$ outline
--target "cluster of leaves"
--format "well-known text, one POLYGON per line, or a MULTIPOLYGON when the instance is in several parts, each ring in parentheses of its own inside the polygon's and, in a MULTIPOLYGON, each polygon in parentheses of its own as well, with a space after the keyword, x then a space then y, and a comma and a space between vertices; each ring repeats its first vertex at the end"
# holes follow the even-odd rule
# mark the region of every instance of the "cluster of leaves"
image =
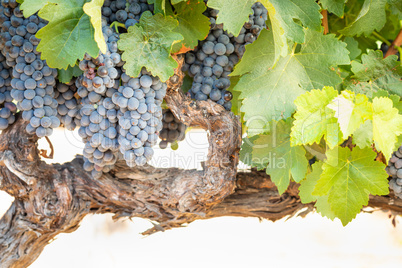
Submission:
MULTIPOLYGON (((345 224, 351 221, 364 205, 368 203, 369 194, 383 195, 388 193, 388 182, 384 163, 375 161, 378 151, 388 159, 392 152, 401 141, 402 119, 401 101, 402 91, 402 68, 395 55, 384 59, 378 44, 395 38, 400 30, 402 15, 402 0, 259 0, 269 12, 268 29, 263 30, 255 42, 246 46, 246 53, 236 66, 231 79, 234 96, 233 111, 244 119, 244 125, 247 130, 241 152, 242 161, 254 167, 265 169, 277 186, 280 193, 285 192, 291 180, 301 183, 300 195, 303 202, 314 202, 318 211, 331 219, 338 218, 345 224), (328 11, 329 34, 323 34, 321 10, 328 11), (310 167, 308 160, 313 157, 320 160, 310 167)), ((154 5, 154 15, 146 11, 137 24, 121 31, 118 47, 123 53, 124 67, 130 76, 136 76, 143 66, 164 81, 174 74, 174 70, 178 65, 171 55, 186 52, 195 48, 199 41, 206 38, 210 27, 209 18, 203 15, 207 7, 219 10, 216 23, 223 23, 223 29, 237 37, 252 11, 255 0, 202 0, 147 0, 154 5)), ((60 69, 59 78, 65 82, 81 73, 75 65, 87 53, 94 57, 105 50, 101 21, 101 9, 104 0, 20 0, 25 17, 35 13, 49 22, 36 36, 41 39, 38 49, 51 67, 60 69)))
POLYGON ((401 28, 401 1, 371 0, 347 0, 343 1, 321 0, 318 4, 314 1, 281 1, 281 5, 275 1, 263 2, 269 11, 270 23, 269 30, 264 30, 256 41, 246 47, 246 53, 232 75, 237 77, 238 81, 234 89, 240 92, 238 97, 241 101, 240 109, 248 131, 241 152, 241 160, 251 166, 266 170, 277 186, 280 193, 284 193, 292 179, 300 184, 300 197, 304 203, 314 202, 318 211, 330 219, 339 218, 345 225, 353 219, 363 206, 368 204, 369 194, 378 195, 388 194, 388 176, 383 162, 374 161, 380 151, 387 160, 401 142, 402 122, 401 98, 402 94, 402 68, 396 56, 390 56, 384 59, 382 51, 376 50, 381 43, 397 36, 401 28), (324 35, 320 25, 320 8, 329 12, 329 25, 330 34, 324 35), (284 14, 281 9, 284 5, 294 11, 284 14), (313 158, 319 161, 310 166, 308 160, 313 158))

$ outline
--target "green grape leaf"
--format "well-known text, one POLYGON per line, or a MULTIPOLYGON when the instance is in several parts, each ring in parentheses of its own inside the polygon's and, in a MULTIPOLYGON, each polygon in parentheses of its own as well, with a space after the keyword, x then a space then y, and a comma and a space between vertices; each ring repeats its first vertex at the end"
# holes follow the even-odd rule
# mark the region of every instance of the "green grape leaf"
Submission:
POLYGON ((349 0, 320 0, 319 2, 322 6, 324 10, 325 8, 329 12, 333 13, 339 17, 343 17, 344 13, 345 3, 349 0))
POLYGON ((392 94, 391 95, 388 91, 382 90, 376 91, 378 92, 373 93, 373 97, 371 98, 380 97, 387 97, 391 99, 393 103, 393 107, 397 108, 398 109, 400 114, 402 114, 402 104, 401 99, 398 95, 392 94))
POLYGON ((107 46, 103 35, 102 28, 102 16, 101 9, 103 5, 104 1, 105 0, 93 0, 90 2, 88 2, 84 4, 83 9, 86 14, 90 17, 90 20, 93 26, 95 31, 94 34, 94 38, 97 43, 99 48, 102 53, 106 53, 107 49, 107 46))
POLYGON ((266 168, 266 173, 270 175, 271 179, 277 187, 280 194, 282 194, 287 188, 291 178, 297 182, 301 181, 304 178, 307 171, 308 162, 305 156, 306 152, 302 146, 290 147, 290 134, 292 119, 289 119, 285 121, 282 120, 277 122, 272 121, 270 133, 252 137, 251 139, 245 138, 244 141, 241 152, 241 160, 245 163, 260 169, 266 168))
POLYGON ((26 0, 21 3, 20 9, 23 10, 24 17, 28 17, 34 14, 40 10, 49 3, 57 4, 61 4, 65 1, 63 0, 26 0))
POLYGON ((270 20, 269 21, 268 28, 272 30, 272 40, 274 51, 273 49, 274 57, 274 64, 278 61, 281 56, 285 58, 287 54, 288 56, 288 45, 287 38, 285 34, 285 31, 279 19, 281 17, 277 13, 274 6, 268 1, 266 1, 264 5, 267 9, 270 20))
MULTIPOLYGON (((364 2, 364 0, 348 0, 346 6, 345 4, 344 13, 342 17, 341 17, 329 15, 328 18, 328 24, 332 33, 338 33, 339 35, 339 31, 344 29, 347 26, 353 21, 356 20, 357 17, 361 9, 364 2)), ((332 0, 328 0, 333 3, 334 1, 332 0)), ((340 1, 335 1, 338 2, 340 1)))
MULTIPOLYGON (((241 75, 239 82, 234 90, 242 91, 240 97, 243 101, 242 110, 245 114, 245 118, 249 128, 253 128, 257 134, 260 128, 263 133, 266 123, 273 119, 278 120, 282 118, 288 118, 295 110, 294 100, 300 95, 307 91, 325 86, 335 86, 343 81, 336 72, 329 67, 341 64, 346 65, 350 63, 345 43, 338 40, 332 35, 324 35, 316 31, 306 30, 306 43, 301 45, 299 52, 292 52, 284 58, 280 59, 273 69, 271 68, 273 60, 273 47, 264 45, 273 42, 272 35, 262 35, 255 42, 254 47, 260 48, 258 52, 266 61, 265 65, 259 63, 258 68, 250 72, 236 71, 236 75, 241 75)), ((254 63, 245 56, 242 59, 251 65, 254 63)), ((258 56, 257 52, 247 54, 254 58, 258 56)), ((244 71, 248 68, 242 67, 244 71)), ((246 51, 251 47, 247 46, 246 51)))
POLYGON ((171 0, 171 2, 173 5, 183 2, 187 1, 185 0, 171 0))
POLYGON ((58 69, 58 80, 62 83, 68 83, 71 81, 73 77, 77 77, 81 75, 84 72, 77 66, 79 65, 75 65, 74 67, 69 66, 66 70, 64 69, 58 69))
POLYGON ((315 196, 312 194, 322 172, 322 168, 323 162, 317 162, 312 165, 312 172, 308 173, 305 179, 300 182, 299 191, 299 196, 303 204, 307 204, 316 201, 318 196, 315 196))
MULTIPOLYGON (((171 4, 169 1, 170 0, 147 0, 148 4, 153 4, 154 8, 154 14, 158 14, 159 13, 165 15, 173 15, 173 12, 171 4)), ((174 3, 172 2, 172 4, 176 4, 174 3)), ((178 3, 177 0, 176 2, 178 3)))
POLYGON ((356 35, 359 36, 363 34, 368 37, 372 32, 376 30, 380 30, 384 27, 386 20, 386 16, 385 7, 388 0, 365 0, 360 12, 355 21, 354 21, 342 30, 339 32, 346 36, 352 36, 356 35))
MULTIPOLYGON (((231 111, 236 115, 237 115, 241 116, 241 120, 243 116, 240 109, 241 105, 241 101, 239 99, 240 92, 232 90, 237 84, 239 79, 238 77, 234 77, 230 79, 231 84, 230 86, 227 90, 231 92, 233 96, 231 101, 232 103, 231 111)), ((241 122, 243 121, 242 119, 241 122)))
POLYGON ((399 17, 399 20, 402 20, 402 1, 400 0, 388 0, 388 4, 390 5, 389 10, 390 8, 391 12, 399 17))
POLYGON ((353 143, 355 144, 362 149, 368 147, 370 147, 373 143, 373 125, 372 120, 367 120, 354 132, 353 139, 353 143))
POLYGON ((186 75, 183 79, 183 84, 181 88, 181 90, 184 92, 182 93, 186 93, 191 89, 193 81, 193 78, 189 77, 191 76, 186 75))
POLYGON ((346 37, 344 40, 344 41, 347 45, 347 49, 349 50, 350 54, 349 53, 350 60, 354 60, 355 59, 359 56, 361 55, 362 51, 359 47, 359 42, 358 42, 352 37, 346 37))
MULTIPOLYGON (((393 14, 392 9, 388 8, 388 10, 386 10, 386 17, 387 19, 385 24, 383 28, 379 31, 378 32, 379 35, 388 40, 394 40, 395 38, 398 34, 401 28, 399 16, 397 14, 393 14)), ((402 0, 397 0, 400 1, 402 4, 402 0)), ((378 38, 372 38, 374 39, 372 40, 376 39, 378 38)))
POLYGON ((373 99, 373 138, 377 149, 378 149, 385 155, 385 159, 389 159, 391 155, 394 150, 399 135, 402 134, 402 116, 397 109, 393 107, 393 103, 391 99, 382 97, 378 98, 377 97, 373 99))
MULTIPOLYGON (((321 30, 321 20, 320 7, 315 0, 262 0, 261 2, 265 5, 267 1, 272 5, 275 10, 275 14, 273 16, 278 20, 283 29, 286 36, 291 40, 297 43, 305 43, 305 32, 303 26, 312 30, 319 31, 321 30), (299 22, 303 25, 302 27, 299 22)), ((271 13, 270 18, 272 22, 271 13)))
POLYGON ((50 22, 36 34, 36 37, 42 40, 36 49, 42 53, 41 58, 46 60, 48 65, 53 68, 66 69, 69 65, 74 66, 77 60, 83 58, 86 52, 93 57, 97 57, 99 52, 99 48, 94 38, 94 28, 90 21, 90 17, 84 12, 83 7, 86 2, 85 0, 73 0, 69 1, 57 1, 51 2, 42 8, 38 15, 42 18, 50 22))
POLYGON ((328 199, 329 197, 329 195, 324 195, 326 196, 321 196, 317 197, 317 201, 316 201, 315 205, 317 212, 321 214, 324 217, 326 217, 331 220, 334 220, 336 217, 335 213, 331 210, 331 207, 328 199))
POLYGON ((216 23, 219 24, 223 23, 224 30, 228 31, 228 32, 234 34, 232 35, 238 36, 245 22, 249 21, 249 16, 252 12, 252 6, 257 0, 208 0, 208 7, 215 9, 219 11, 217 18, 216 23))
POLYGON ((371 104, 366 96, 362 94, 356 94, 352 92, 345 90, 347 91, 342 91, 341 95, 332 100, 332 101, 327 107, 335 111, 335 116, 338 120, 339 125, 341 130, 343 134, 343 139, 346 139, 367 120, 372 119, 373 110, 371 104))
POLYGON ((272 31, 266 30, 268 29, 263 29, 260 34, 257 40, 259 40, 247 45, 246 44, 246 49, 242 59, 235 67, 233 73, 232 71, 231 76, 238 76, 249 73, 264 68, 270 68, 274 65, 275 55, 275 51, 267 49, 267 47, 274 47, 274 41, 272 37, 272 31))
POLYGON ((127 74, 132 77, 137 77, 143 66, 154 75, 159 77, 163 81, 168 80, 170 76, 174 75, 174 69, 178 67, 177 63, 170 54, 172 46, 177 42, 183 40, 183 36, 173 31, 178 25, 178 21, 170 17, 165 17, 161 14, 157 14, 152 16, 151 12, 147 11, 142 14, 140 21, 135 25, 128 28, 128 32, 120 35, 120 39, 118 43, 119 50, 123 51, 122 58, 126 62, 124 66, 127 74))
POLYGON ((337 147, 327 151, 327 159, 323 166, 323 171, 318 181, 312 194, 315 195, 324 196, 329 194, 328 199, 331 209, 334 213, 341 221, 344 226, 352 220, 360 211, 363 206, 368 204, 369 194, 378 195, 384 195, 389 193, 387 175, 384 164, 374 160, 377 154, 370 148, 360 149, 356 146, 352 151, 348 148, 337 147))
POLYGON ((177 27, 174 31, 181 34, 184 38, 182 42, 174 44, 172 51, 176 53, 177 52, 183 53, 193 49, 197 46, 199 40, 204 40, 207 36, 210 29, 210 25, 209 18, 202 14, 206 10, 206 6, 204 2, 199 0, 194 0, 187 2, 182 2, 174 6, 175 12, 175 17, 179 23, 177 27))
POLYGON ((328 195, 322 196, 316 196, 312 194, 315 187, 322 173, 322 168, 323 162, 317 162, 312 165, 312 172, 307 175, 305 180, 300 182, 299 193, 300 198, 302 203, 306 204, 312 202, 316 202, 315 206, 318 212, 323 216, 333 220, 335 217, 334 213, 331 210, 330 206, 328 202, 328 195))
POLYGON ((356 61, 352 61, 352 71, 354 74, 346 88, 357 93, 362 93, 371 98, 375 92, 381 89, 386 90, 397 95, 402 96, 402 85, 401 81, 402 77, 402 68, 395 55, 390 56, 384 59, 381 51, 368 50, 368 54, 363 54, 361 58, 363 62, 356 61))
POLYGON ((292 146, 299 145, 311 144, 315 143, 319 144, 323 136, 324 136, 328 146, 332 148, 338 145, 342 141, 341 134, 337 120, 334 116, 335 112, 331 109, 327 107, 338 96, 338 92, 331 87, 325 87, 321 90, 312 90, 299 96, 294 102, 297 107, 297 111, 294 115, 295 120, 292 128, 291 137, 292 146))
POLYGON ((320 7, 315 0, 262 0, 261 2, 267 8, 275 41, 275 62, 278 62, 280 56, 285 57, 288 52, 287 38, 297 43, 303 43, 306 41, 305 36, 305 32, 303 26, 311 30, 320 31, 321 29, 321 20, 320 7))

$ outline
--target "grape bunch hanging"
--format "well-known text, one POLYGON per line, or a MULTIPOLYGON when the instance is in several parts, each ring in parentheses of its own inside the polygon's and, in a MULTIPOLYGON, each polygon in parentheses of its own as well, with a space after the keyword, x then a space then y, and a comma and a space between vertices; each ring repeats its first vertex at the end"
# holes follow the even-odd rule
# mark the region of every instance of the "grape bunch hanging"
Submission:
POLYGON ((266 28, 267 11, 261 3, 257 2, 252 7, 252 13, 249 17, 249 21, 241 28, 240 34, 236 37, 223 30, 223 24, 215 24, 218 11, 211 9, 207 9, 205 15, 210 18, 211 25, 211 29, 209 34, 205 40, 200 42, 197 48, 192 52, 185 54, 185 63, 183 67, 183 71, 187 72, 189 76, 193 78, 193 84, 189 91, 190 96, 197 100, 205 100, 209 99, 223 106, 227 110, 231 110, 232 104, 232 93, 227 89, 231 86, 229 77, 234 67, 242 57, 245 51, 245 46, 255 41, 263 28, 266 28))

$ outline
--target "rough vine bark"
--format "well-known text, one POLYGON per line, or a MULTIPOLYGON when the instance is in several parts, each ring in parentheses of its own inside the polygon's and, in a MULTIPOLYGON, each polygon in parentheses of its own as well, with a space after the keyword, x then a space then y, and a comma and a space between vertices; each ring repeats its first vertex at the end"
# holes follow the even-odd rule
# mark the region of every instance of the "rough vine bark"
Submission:
MULTIPOLYGON (((197 219, 204 219, 223 216, 248 216, 276 220, 287 216, 304 215, 312 210, 312 204, 301 204, 298 194, 298 184, 292 183, 286 193, 279 197, 274 185, 263 171, 254 171, 237 174, 238 155, 241 142, 241 125, 236 117, 211 101, 196 102, 189 99, 176 89, 180 86, 181 77, 174 77, 171 82, 166 102, 179 119, 189 125, 201 127, 208 131, 209 147, 208 159, 204 164, 204 171, 182 170, 175 168, 161 169, 148 166, 130 169, 123 163, 118 163, 115 169, 98 180, 94 180, 82 169, 82 160, 79 156, 69 163, 49 165, 40 160, 36 137, 28 135, 25 131, 25 123, 20 119, 0 136, 0 189, 15 197, 15 201, 0 221, 0 267, 26 267, 38 257, 46 245, 60 233, 66 233, 75 231, 84 217, 92 213, 114 213, 115 217, 141 217, 151 219, 161 223, 145 234, 181 226, 197 219)), ((402 212, 402 200, 386 197, 371 197, 369 206, 392 210, 398 213, 402 212)))

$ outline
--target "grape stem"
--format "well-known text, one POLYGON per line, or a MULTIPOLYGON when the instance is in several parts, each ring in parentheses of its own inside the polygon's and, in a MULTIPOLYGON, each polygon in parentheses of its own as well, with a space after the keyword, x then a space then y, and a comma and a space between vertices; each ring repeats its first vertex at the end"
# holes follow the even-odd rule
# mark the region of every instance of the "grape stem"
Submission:
POLYGON ((114 26, 116 33, 119 33, 118 27, 120 27, 126 29, 125 24, 121 23, 117 21, 115 21, 111 23, 110 26, 112 29, 114 26))
POLYGON ((390 47, 391 45, 391 43, 385 38, 375 31, 373 31, 372 35, 374 36, 379 40, 383 42, 390 47))

